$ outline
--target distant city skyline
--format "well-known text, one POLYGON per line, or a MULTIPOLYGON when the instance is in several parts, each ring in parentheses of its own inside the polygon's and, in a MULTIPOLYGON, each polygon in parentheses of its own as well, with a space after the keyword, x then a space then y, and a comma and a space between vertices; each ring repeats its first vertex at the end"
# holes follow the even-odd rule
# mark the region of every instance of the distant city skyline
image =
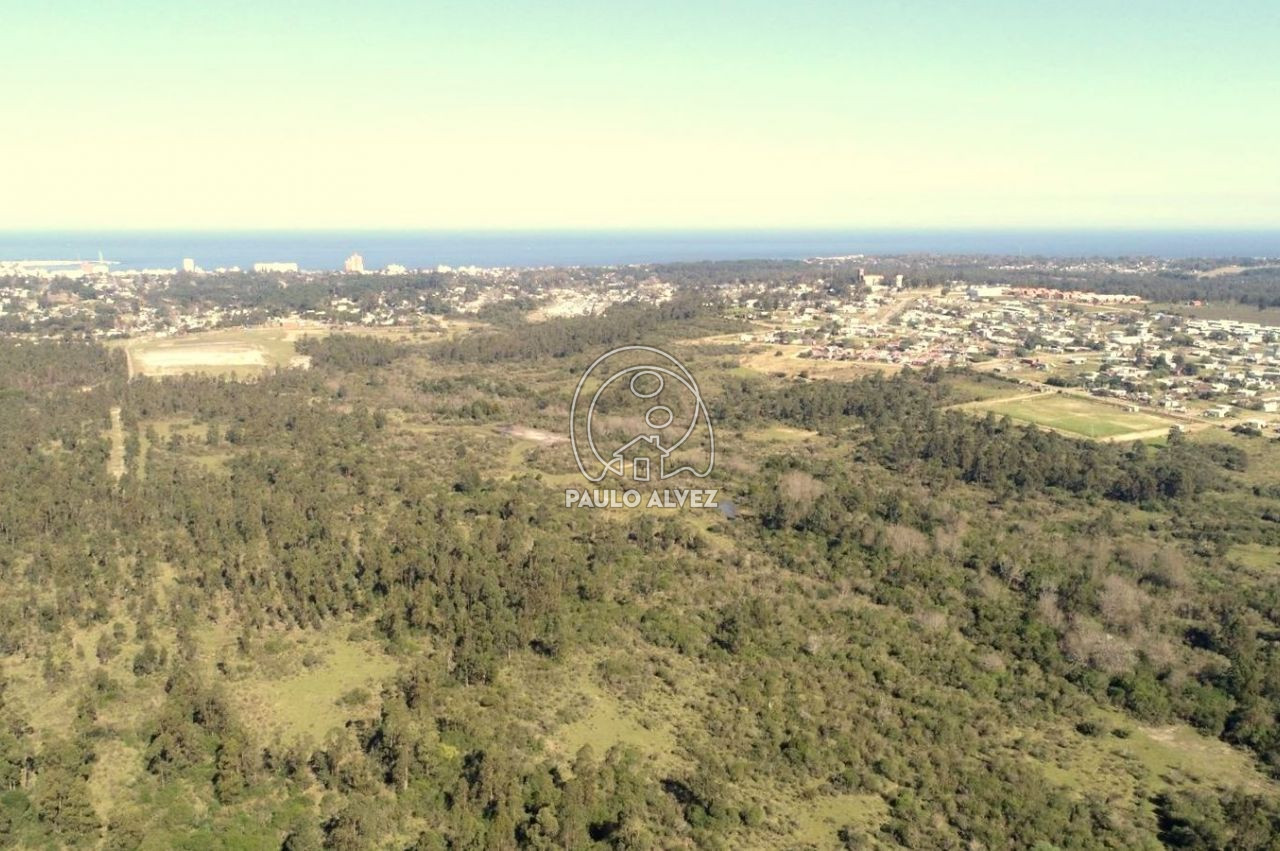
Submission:
POLYGON ((307 231, 207 231, 167 230, 107 231, 0 231, 0 268, 23 261, 62 261, 62 266, 104 265, 114 269, 174 269, 190 260, 193 269, 252 268, 255 263, 297 263, 302 270, 343 270, 356 254, 365 269, 582 265, 589 266, 755 258, 788 259, 860 255, 985 255, 1077 257, 1280 257, 1280 228, 1267 230, 1225 229, 1203 230, 1074 229, 966 230, 760 230, 426 231, 323 230, 307 231))
POLYGON ((87 229, 431 228, 468 229, 733 228, 1280 227, 1280 109, 1280 8, 1269 2, 1024 4, 1010 1, 948 4, 813 2, 805 4, 657 2, 636 6, 582 2, 445 4, 377 1, 354 8, 332 2, 188 5, 70 1, 8 9, 0 69, 9 121, 0 148, 0 230, 87 229))

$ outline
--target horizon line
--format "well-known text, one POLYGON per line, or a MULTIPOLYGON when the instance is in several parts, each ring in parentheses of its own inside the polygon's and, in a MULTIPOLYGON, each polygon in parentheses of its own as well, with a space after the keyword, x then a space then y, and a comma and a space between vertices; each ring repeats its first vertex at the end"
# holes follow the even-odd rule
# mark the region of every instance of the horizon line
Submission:
POLYGON ((156 226, 70 226, 23 228, 0 227, 0 234, 88 233, 143 234, 168 233, 381 233, 494 234, 612 234, 635 233, 671 234, 762 233, 972 233, 993 232, 1062 233, 1280 233, 1280 223, 1268 225, 1231 226, 1227 225, 1004 225, 830 225, 796 226, 747 225, 741 226, 591 226, 467 227, 371 226, 360 225, 344 226, 156 226))

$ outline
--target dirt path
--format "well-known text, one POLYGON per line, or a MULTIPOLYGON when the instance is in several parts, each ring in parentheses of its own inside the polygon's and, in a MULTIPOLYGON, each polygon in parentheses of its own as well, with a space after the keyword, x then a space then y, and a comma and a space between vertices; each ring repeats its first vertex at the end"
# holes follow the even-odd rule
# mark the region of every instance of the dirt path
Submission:
POLYGON ((107 472, 118 480, 123 477, 125 470, 125 439, 124 430, 121 418, 121 409, 118 405, 110 409, 111 425, 110 431, 111 449, 107 463, 107 472))
POLYGON ((972 408, 980 408, 989 406, 993 404, 1018 401, 1033 398, 1040 398, 1050 394, 1043 391, 1031 391, 1009 396, 994 397, 985 399, 979 399, 947 406, 945 410, 962 410, 972 408))
POLYGON ((1162 437, 1167 436, 1173 425, 1167 427, 1147 429, 1114 435, 1099 439, 1104 442, 1119 443, 1125 443, 1162 437))
POLYGON ((921 294, 912 294, 899 297, 894 299, 887 305, 879 310, 870 320, 871 324, 882 325, 890 324, 893 320, 921 298, 921 294))
POLYGON ((516 438, 528 440, 543 444, 567 443, 569 437, 539 429, 518 425, 510 425, 498 429, 499 433, 516 438))

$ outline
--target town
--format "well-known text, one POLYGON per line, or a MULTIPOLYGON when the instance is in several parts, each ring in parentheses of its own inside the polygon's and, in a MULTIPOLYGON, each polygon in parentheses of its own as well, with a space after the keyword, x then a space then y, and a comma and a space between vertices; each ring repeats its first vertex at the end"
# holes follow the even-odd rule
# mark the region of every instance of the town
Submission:
POLYGON ((339 271, 302 271, 296 262, 262 261, 245 270, 235 267, 203 270, 189 257, 172 269, 125 270, 106 262, 0 262, 0 332, 36 340, 74 338, 127 342, 191 339, 200 332, 252 327, 349 328, 441 327, 445 316, 482 322, 504 312, 532 322, 605 314, 615 304, 665 304, 684 290, 696 290, 749 328, 731 338, 744 352, 772 346, 776 364, 801 379, 820 378, 829 365, 886 369, 962 366, 1006 380, 1031 392, 1090 399, 1135 416, 1121 435, 1202 427, 1209 422, 1254 434, 1280 426, 1280 394, 1280 328, 1247 319, 1197 316, 1195 303, 1154 303, 1135 294, 1005 282, 1023 276, 1033 282, 1048 274, 1120 277, 1169 272, 1171 260, 990 262, 989 281, 939 280, 906 258, 813 258, 778 276, 761 273, 706 285, 691 283, 689 272, 656 265, 604 267, 491 268, 443 266, 412 270, 393 263, 374 271, 354 252, 339 271))
POLYGON ((1005 377, 1043 392, 1085 394, 1122 405, 1133 413, 1147 408, 1183 421, 1197 417, 1227 421, 1233 426, 1259 431, 1272 425, 1265 415, 1280 412, 1280 328, 1234 319, 1197 318, 1157 309, 1135 296, 1057 290, 1033 287, 972 286, 920 291, 883 283, 879 276, 865 275, 866 295, 860 298, 834 297, 815 288, 796 293, 777 310, 759 310, 761 299, 755 294, 739 301, 746 314, 771 330, 742 335, 741 341, 788 345, 795 357, 811 360, 918 367, 967 367, 1005 377))

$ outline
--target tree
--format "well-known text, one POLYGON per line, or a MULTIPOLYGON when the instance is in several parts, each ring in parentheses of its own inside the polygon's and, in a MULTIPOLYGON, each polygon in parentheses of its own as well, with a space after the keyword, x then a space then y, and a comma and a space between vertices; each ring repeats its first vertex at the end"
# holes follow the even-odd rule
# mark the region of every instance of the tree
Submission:
POLYGON ((97 831, 99 820, 91 801, 87 784, 88 767, 93 758, 92 752, 86 752, 74 742, 54 741, 49 744, 41 754, 37 779, 34 787, 33 800, 40 821, 50 826, 56 833, 72 838, 85 838, 97 831))

